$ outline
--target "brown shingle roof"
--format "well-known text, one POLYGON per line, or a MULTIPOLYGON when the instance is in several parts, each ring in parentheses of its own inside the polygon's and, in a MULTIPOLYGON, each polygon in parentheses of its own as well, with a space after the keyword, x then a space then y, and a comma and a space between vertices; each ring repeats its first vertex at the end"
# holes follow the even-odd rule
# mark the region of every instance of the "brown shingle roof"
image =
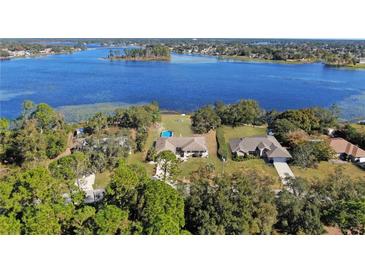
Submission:
POLYGON ((240 151, 245 153, 254 152, 258 148, 267 150, 265 154, 269 157, 282 157, 291 158, 290 153, 283 147, 281 145, 274 136, 262 136, 246 137, 239 139, 234 139, 230 141, 230 147, 232 152, 236 152, 240 151))
POLYGON ((353 157, 365 157, 365 152, 364 150, 342 138, 331 138, 330 141, 330 145, 333 150, 338 154, 347 153, 345 154, 350 155, 353 157))
POLYGON ((168 137, 170 138, 160 137, 156 142, 156 152, 158 153, 165 150, 169 150, 175 153, 176 153, 176 148, 180 148, 183 151, 206 151, 208 150, 206 145, 205 138, 201 136, 196 136, 198 137, 168 137))

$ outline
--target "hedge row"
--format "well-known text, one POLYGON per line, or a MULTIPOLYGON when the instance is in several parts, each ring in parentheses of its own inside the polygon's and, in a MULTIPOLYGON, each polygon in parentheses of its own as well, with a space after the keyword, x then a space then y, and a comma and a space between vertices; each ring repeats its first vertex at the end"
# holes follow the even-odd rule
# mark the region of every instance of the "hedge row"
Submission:
POLYGON ((224 132, 222 128, 217 128, 216 133, 216 137, 218 146, 218 150, 217 153, 220 159, 224 161, 228 159, 228 149, 226 141, 224 136, 224 132))

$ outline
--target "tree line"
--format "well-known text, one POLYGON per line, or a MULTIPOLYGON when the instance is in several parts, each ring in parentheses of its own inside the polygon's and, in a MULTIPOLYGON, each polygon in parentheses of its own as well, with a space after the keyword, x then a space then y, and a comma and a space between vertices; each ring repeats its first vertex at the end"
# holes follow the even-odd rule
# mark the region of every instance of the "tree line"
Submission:
MULTIPOLYGON (((145 169, 140 164, 126 164, 127 150, 112 141, 100 142, 109 127, 118 127, 124 135, 132 130, 137 134, 144 134, 151 125, 161 120, 158 104, 154 103, 148 105, 119 109, 110 115, 98 113, 83 124, 88 145, 70 155, 54 160, 65 149, 68 134, 74 127, 64 123, 63 118, 49 106, 25 101, 21 116, 11 123, 5 119, 0 119, 1 160, 5 166, 11 167, 8 173, 0 177, 0 234, 214 234, 322 234, 325 226, 336 226, 345 234, 365 234, 365 183, 363 179, 352 179, 339 171, 326 178, 309 181, 299 178, 290 180, 287 188, 276 195, 272 190, 273 179, 250 172, 218 175, 211 164, 204 166, 192 173, 189 185, 181 185, 176 189, 165 183, 167 173, 174 177, 179 171, 175 155, 168 151, 155 156, 163 170, 162 181, 149 178, 145 169), (85 193, 79 189, 74 180, 92 172, 101 172, 107 168, 114 172, 102 200, 93 204, 84 203, 85 193)), ((250 123, 268 123, 269 127, 280 133, 279 138, 298 151, 298 155, 309 152, 321 159, 326 153, 326 148, 311 149, 307 147, 301 152, 298 140, 309 134, 318 133, 337 123, 336 110, 318 109, 289 110, 282 112, 265 112, 254 102, 244 100, 235 104, 208 106, 194 113, 195 125, 205 130, 217 127, 224 123, 234 126, 250 123), (243 118, 237 117, 235 112, 240 112, 243 118)), ((315 142, 305 141, 302 146, 319 145, 315 142)), ((134 146, 137 151, 143 147, 142 143, 134 146)), ((217 139, 223 138, 218 132, 217 139)))
MULTIPOLYGON (((274 110, 270 111, 266 111, 260 108, 258 102, 251 100, 240 100, 239 102, 231 104, 225 104, 219 101, 213 105, 204 106, 193 113, 191 117, 193 131, 201 134, 216 129, 218 146, 218 153, 221 158, 227 159, 226 144, 229 140, 224 140, 224 135, 219 126, 224 125, 235 127, 245 125, 260 125, 267 124, 269 131, 274 134, 277 139, 292 152, 293 160, 294 164, 304 167, 314 167, 321 161, 326 161, 334 157, 334 151, 330 148, 329 144, 320 137, 321 134, 325 134, 329 128, 335 128, 339 127, 338 119, 339 115, 339 110, 335 105, 328 108, 322 108, 318 107, 290 110, 279 112, 274 110)), ((362 135, 347 126, 341 132, 351 140, 355 140, 357 144, 362 144, 362 135)))
POLYGON ((221 235, 256 234, 321 234, 325 232, 325 226, 336 226, 345 234, 365 234, 365 181, 356 181, 343 174, 340 170, 327 178, 310 182, 300 178, 291 180, 287 188, 276 195, 271 188, 272 180, 255 173, 237 173, 226 176, 216 175, 213 166, 209 165, 202 167, 192 174, 190 188, 175 189, 162 181, 150 179, 143 167, 136 165, 128 165, 121 159, 116 169, 103 199, 95 204, 84 204, 83 199, 83 192, 79 190, 74 181, 76 174, 68 174, 68 170, 59 170, 57 174, 50 172, 46 167, 38 167, 18 172, 1 179, 0 188, 0 234, 134 234, 180 235, 185 234, 221 235))
POLYGON ((169 60, 170 58, 170 50, 168 47, 161 45, 148 45, 142 48, 125 48, 123 51, 123 55, 120 50, 110 50, 108 56, 109 59, 115 59, 138 60, 151 60, 155 59, 158 60, 169 60))

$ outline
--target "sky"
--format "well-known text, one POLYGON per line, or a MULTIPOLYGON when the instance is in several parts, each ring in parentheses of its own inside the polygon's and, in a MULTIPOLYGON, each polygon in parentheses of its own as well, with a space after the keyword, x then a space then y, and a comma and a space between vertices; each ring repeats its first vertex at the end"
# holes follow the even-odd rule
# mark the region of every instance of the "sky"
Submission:
POLYGON ((153 37, 167 37, 171 38, 188 37, 215 38, 306 38, 365 39, 365 21, 364 17, 365 1, 361 0, 257 0, 253 1, 241 0, 147 0, 129 1, 121 0, 64 0, 60 1, 40 0, 18 0, 16 1, 2 1, 1 7, 2 11, 0 18, 0 37, 5 38, 28 37, 73 37, 77 38, 86 37, 118 37, 122 38, 153 37))

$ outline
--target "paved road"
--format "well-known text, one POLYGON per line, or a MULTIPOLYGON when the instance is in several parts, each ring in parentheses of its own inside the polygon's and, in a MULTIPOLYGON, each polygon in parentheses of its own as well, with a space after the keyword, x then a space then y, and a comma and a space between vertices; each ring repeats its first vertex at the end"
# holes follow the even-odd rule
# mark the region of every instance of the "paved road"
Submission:
POLYGON ((287 179, 285 178, 290 177, 295 178, 295 177, 292 171, 286 162, 282 162, 274 161, 274 163, 273 163, 276 170, 281 179, 281 180, 284 185, 287 183, 287 179))

